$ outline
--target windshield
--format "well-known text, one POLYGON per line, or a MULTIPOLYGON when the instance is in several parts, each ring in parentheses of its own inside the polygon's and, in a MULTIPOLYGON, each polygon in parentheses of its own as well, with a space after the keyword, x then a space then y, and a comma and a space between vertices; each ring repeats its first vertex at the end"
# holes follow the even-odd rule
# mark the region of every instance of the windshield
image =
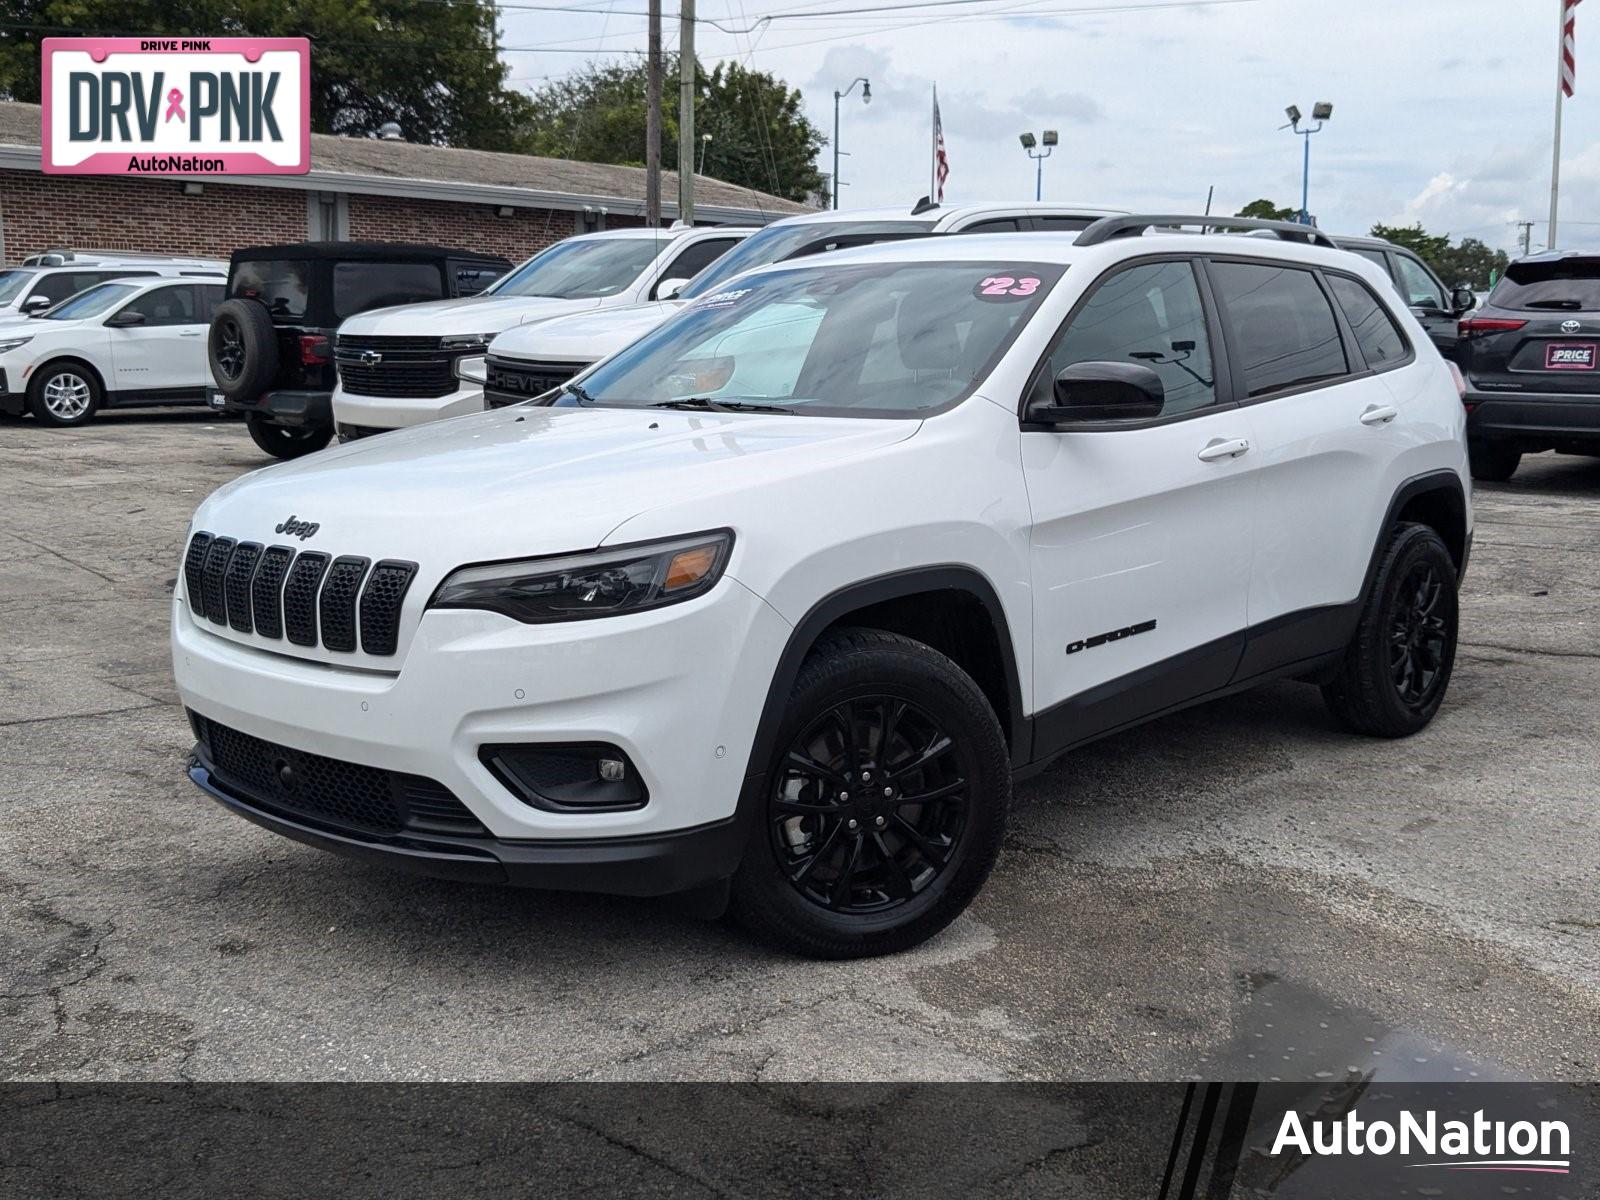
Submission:
POLYGON ((550 247, 487 289, 485 294, 572 299, 593 298, 613 295, 627 288, 654 260, 666 242, 654 237, 570 239, 550 247))
POLYGON ((794 268, 763 275, 698 301, 564 390, 555 404, 794 412, 829 416, 920 416, 964 399, 993 366, 1064 269, 1057 265, 948 262, 794 268))
POLYGON ((34 271, 14 270, 0 271, 0 304, 6 304, 17 298, 28 283, 34 276, 34 271))
POLYGON ((1505 276, 1493 290, 1489 302, 1497 307, 1528 310, 1577 311, 1600 311, 1600 258, 1564 258, 1548 262, 1518 262, 1510 264, 1505 276))
POLYGON ((124 283, 105 283, 84 290, 40 314, 40 319, 53 320, 81 319, 99 315, 137 291, 140 285, 124 283))
POLYGON ((722 283, 750 270, 789 259, 803 250, 836 248, 843 239, 850 244, 864 244, 897 236, 925 234, 931 226, 911 221, 847 221, 825 222, 809 221, 795 224, 778 223, 755 233, 696 275, 677 295, 677 299, 696 299, 719 289, 722 283))

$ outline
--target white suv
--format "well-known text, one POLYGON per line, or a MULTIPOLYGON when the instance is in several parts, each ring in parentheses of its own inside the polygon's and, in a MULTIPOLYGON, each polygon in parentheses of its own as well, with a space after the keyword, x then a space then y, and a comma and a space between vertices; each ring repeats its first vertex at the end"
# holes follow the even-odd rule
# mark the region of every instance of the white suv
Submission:
POLYGON ((102 407, 204 403, 211 376, 207 356, 206 336, 214 308, 222 300, 226 276, 218 274, 186 278, 128 279, 98 284, 35 316, 0 327, 0 411, 18 415, 28 410, 42 423, 55 427, 87 424, 102 407))
POLYGON ((682 284, 753 232, 748 227, 674 227, 670 229, 626 228, 576 236, 550 246, 474 296, 375 309, 350 317, 340 326, 334 349, 340 377, 332 398, 333 417, 342 440, 482 410, 483 356, 490 339, 508 328, 569 313, 636 304, 682 284), (451 371, 441 383, 434 368, 441 359, 450 361, 451 371), (363 368, 347 379, 346 366, 363 368))
POLYGON ((519 402, 566 382, 583 369, 628 345, 694 300, 722 289, 730 279, 755 268, 833 250, 891 240, 959 233, 1080 231, 1099 218, 1122 213, 1118 210, 1068 203, 1021 202, 977 203, 947 208, 923 202, 913 209, 889 208, 824 212, 783 219, 768 225, 682 286, 652 302, 594 312, 582 312, 508 330, 493 339, 489 350, 485 396, 489 408, 519 402))
POLYGON ((111 280, 226 275, 228 266, 225 261, 198 259, 166 259, 143 256, 131 256, 124 258, 75 256, 66 251, 30 256, 25 266, 0 269, 0 320, 8 321, 35 315, 86 289, 111 280))
POLYGON ((1014 778, 1089 740, 1267 678, 1320 683, 1334 716, 1357 732, 1398 737, 1426 727, 1443 700, 1456 649, 1457 585, 1472 537, 1463 411, 1456 379, 1377 268, 1302 227, 1211 218, 1107 218, 1083 232, 887 243, 763 269, 701 300, 554 397, 347 447, 243 477, 212 495, 195 515, 171 618, 175 679, 198 736, 190 777, 238 815, 309 844, 453 878, 650 895, 701 887, 774 942, 817 956, 861 956, 915 945, 955 918, 983 884, 999 848, 1014 778), (1185 222, 1276 230, 1279 240, 1151 229, 1185 222))

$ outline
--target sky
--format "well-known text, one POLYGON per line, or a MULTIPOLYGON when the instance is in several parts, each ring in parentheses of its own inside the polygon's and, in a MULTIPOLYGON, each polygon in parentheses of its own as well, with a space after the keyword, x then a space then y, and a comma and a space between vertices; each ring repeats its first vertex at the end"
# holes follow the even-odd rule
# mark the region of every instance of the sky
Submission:
MULTIPOLYGON (((1214 186, 1213 211, 1231 213, 1257 196, 1299 207, 1302 141, 1282 126, 1287 104, 1334 103, 1333 119, 1311 141, 1310 207, 1322 228, 1363 233, 1375 222, 1409 224, 1514 250, 1521 220, 1534 219, 1533 246, 1546 244, 1560 0, 1240 0, 1158 3, 1148 0, 971 0, 886 14, 818 15, 818 11, 909 4, 912 0, 700 0, 699 15, 732 30, 698 25, 698 54, 704 63, 727 59, 772 73, 803 92, 808 117, 831 139, 834 91, 865 75, 873 85, 870 106, 854 95, 841 102, 842 208, 911 204, 929 190, 931 88, 937 83, 951 170, 945 203, 1032 198, 1036 171, 1017 140, 1020 132, 1057 129, 1061 143, 1042 167, 1044 198, 1141 211, 1200 212, 1214 186)), ((550 47, 542 53, 507 52, 514 86, 535 87, 592 59, 626 58, 645 46, 644 0, 547 0, 594 12, 519 11, 510 0, 501 9, 505 45, 550 47)), ((1580 6, 1576 26, 1577 88, 1563 115, 1561 245, 1600 244, 1600 1, 1580 6)), ((667 47, 676 47, 676 4, 665 0, 667 47)), ((821 169, 831 171, 831 149, 823 149, 821 169)), ((716 175, 714 143, 706 173, 716 175)))

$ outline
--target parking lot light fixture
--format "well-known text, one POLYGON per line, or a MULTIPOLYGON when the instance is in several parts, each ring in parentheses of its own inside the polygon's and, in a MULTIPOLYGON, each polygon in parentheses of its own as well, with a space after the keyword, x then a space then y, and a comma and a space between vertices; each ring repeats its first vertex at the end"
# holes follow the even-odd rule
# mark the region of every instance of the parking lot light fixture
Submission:
POLYGON ((1036 161, 1036 202, 1042 198, 1042 159, 1049 157, 1059 142, 1058 130, 1044 130, 1038 140, 1032 132, 1025 132, 1019 135, 1019 140, 1028 157, 1036 161))
POLYGON ((1315 123, 1301 127, 1303 116, 1298 106, 1292 104, 1286 107, 1285 112, 1289 122, 1280 128, 1290 129, 1303 140, 1302 200, 1297 220, 1303 224, 1311 224, 1308 199, 1309 187, 1309 159, 1310 137, 1321 130, 1323 126, 1332 116, 1333 106, 1331 102, 1315 102, 1312 111, 1312 119, 1315 123))

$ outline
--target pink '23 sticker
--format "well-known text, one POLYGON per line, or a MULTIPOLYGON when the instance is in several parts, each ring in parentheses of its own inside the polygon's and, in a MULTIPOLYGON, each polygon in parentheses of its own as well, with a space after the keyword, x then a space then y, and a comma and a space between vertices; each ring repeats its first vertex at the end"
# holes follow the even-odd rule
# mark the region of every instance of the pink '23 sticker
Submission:
POLYGON ((974 295, 981 299, 990 300, 1003 300, 1033 296, 1040 286, 1041 280, 1033 276, 1019 276, 995 275, 983 278, 974 288, 974 295))

